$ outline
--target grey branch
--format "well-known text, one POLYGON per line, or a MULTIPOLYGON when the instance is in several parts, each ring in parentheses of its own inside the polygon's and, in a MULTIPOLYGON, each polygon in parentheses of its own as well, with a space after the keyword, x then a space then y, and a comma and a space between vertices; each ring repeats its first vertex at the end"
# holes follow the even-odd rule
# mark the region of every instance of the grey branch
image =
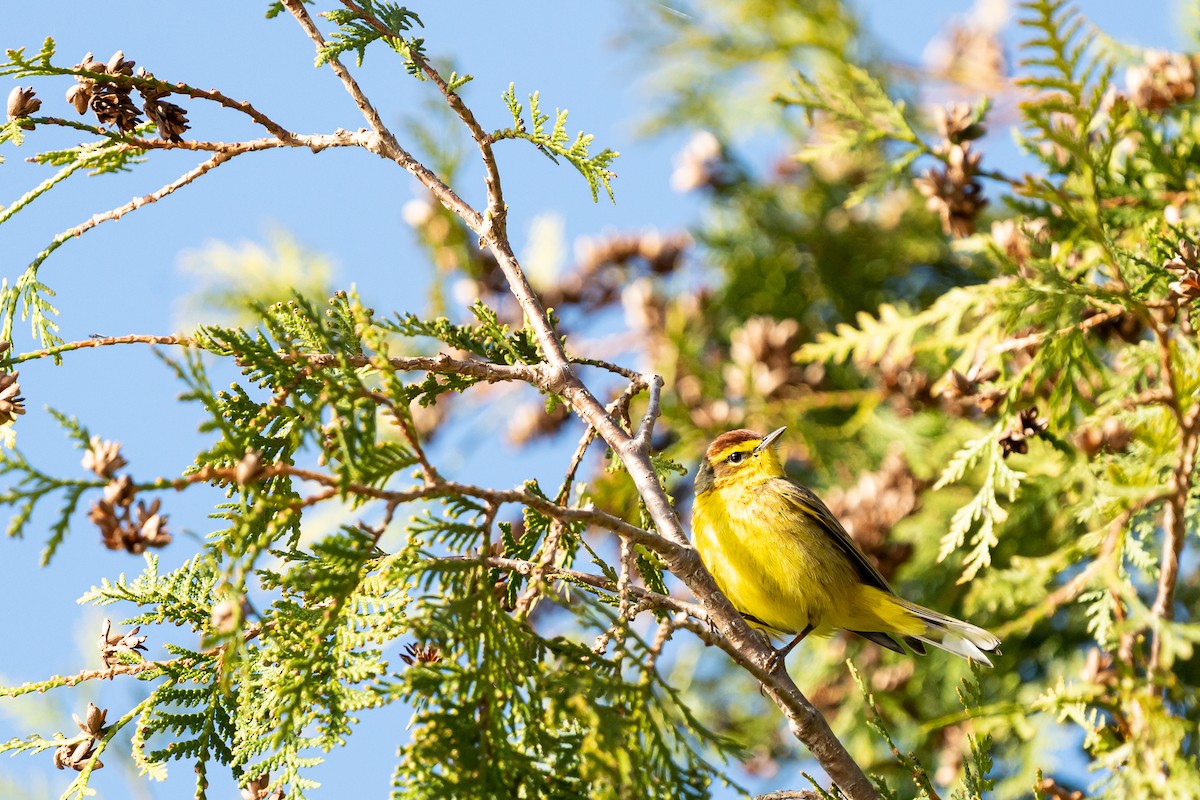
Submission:
MULTIPOLYGON (((650 533, 595 511, 571 510, 572 514, 603 518, 606 527, 659 553, 671 571, 703 602, 722 641, 728 642, 736 660, 763 682, 765 691, 778 704, 795 736, 806 744, 833 781, 853 800, 878 797, 874 787, 831 730, 827 723, 791 680, 781 659, 769 673, 763 668, 772 661, 773 649, 747 623, 719 591, 694 550, 654 470, 647 447, 657 406, 652 402, 635 440, 608 411, 576 374, 539 299, 529 283, 506 235, 506 208, 491 140, 481 129, 471 113, 431 65, 421 61, 418 66, 434 82, 471 133, 485 166, 487 205, 483 214, 469 205, 431 171, 400 146, 347 68, 335 58, 327 60, 377 137, 369 149, 401 166, 425 185, 442 204, 460 217, 494 255, 545 357, 533 383, 544 391, 561 396, 616 454, 634 482, 658 533, 650 533)), ((300 0, 284 0, 285 6, 319 50, 325 40, 300 0)), ((486 496, 474 495, 493 502, 527 502, 532 496, 489 492, 486 496)), ((643 376, 644 383, 652 387, 662 382, 660 376, 643 376)), ((444 483, 434 489, 463 490, 467 488, 444 483)), ((564 513, 559 505, 538 499, 553 511, 564 513)))

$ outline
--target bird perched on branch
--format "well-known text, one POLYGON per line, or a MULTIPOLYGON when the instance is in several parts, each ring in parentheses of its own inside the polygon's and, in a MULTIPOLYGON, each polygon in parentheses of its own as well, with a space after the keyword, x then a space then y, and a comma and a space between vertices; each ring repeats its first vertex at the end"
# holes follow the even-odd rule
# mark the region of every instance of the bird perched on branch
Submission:
POLYGON ((697 551, 723 593, 750 622, 771 633, 796 635, 776 656, 782 658, 810 633, 826 636, 836 629, 846 629, 897 652, 905 653, 900 641, 919 654, 926 653, 924 643, 991 666, 987 652, 998 653, 999 639, 981 628, 897 597, 879 572, 815 493, 788 478, 774 448, 785 427, 764 436, 749 430, 735 430, 722 434, 708 447, 695 478, 693 537, 697 551))

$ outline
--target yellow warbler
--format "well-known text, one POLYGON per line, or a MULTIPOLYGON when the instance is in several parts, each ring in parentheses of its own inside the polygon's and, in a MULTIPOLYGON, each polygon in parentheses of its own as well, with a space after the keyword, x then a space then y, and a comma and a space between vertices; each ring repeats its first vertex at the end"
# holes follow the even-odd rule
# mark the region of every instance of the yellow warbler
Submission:
POLYGON ((697 472, 692 528, 696 548, 723 593, 751 622, 773 633, 797 635, 777 656, 782 657, 809 633, 828 635, 835 629, 845 629, 902 654, 901 639, 915 652, 925 654, 924 643, 991 666, 985 651, 998 652, 999 639, 983 629, 899 598, 821 500, 812 491, 787 478, 774 447, 785 427, 763 436, 749 430, 734 430, 721 435, 708 448, 697 472))

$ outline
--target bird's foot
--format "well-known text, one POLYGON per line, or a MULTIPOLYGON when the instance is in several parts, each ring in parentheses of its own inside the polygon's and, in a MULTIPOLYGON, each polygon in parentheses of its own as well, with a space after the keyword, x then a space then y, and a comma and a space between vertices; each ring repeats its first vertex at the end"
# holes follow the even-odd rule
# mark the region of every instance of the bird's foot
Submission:
POLYGON ((785 660, 787 656, 791 651, 797 645, 813 630, 814 626, 810 623, 803 631, 787 644, 783 647, 773 651, 764 664, 765 671, 769 672, 773 672, 778 665, 785 660))

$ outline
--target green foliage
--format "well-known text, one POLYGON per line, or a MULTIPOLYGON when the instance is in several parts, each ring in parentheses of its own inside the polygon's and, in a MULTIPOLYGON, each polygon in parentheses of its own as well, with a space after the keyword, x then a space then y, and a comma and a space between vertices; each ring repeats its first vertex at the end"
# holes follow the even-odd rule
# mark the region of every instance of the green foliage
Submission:
POLYGON ((6 49, 6 53, 8 61, 0 66, 0 76, 13 75, 19 79, 36 73, 35 71, 41 69, 50 69, 52 60, 56 53, 56 44, 52 37, 46 37, 38 53, 28 59, 25 55, 25 48, 6 49))
MULTIPOLYGON (((797 157, 810 164, 832 159, 844 159, 863 149, 874 149, 880 144, 892 142, 907 146, 903 150, 887 159, 876 162, 875 168, 844 200, 845 207, 856 206, 908 176, 911 165, 919 156, 932 153, 932 149, 921 140, 909 118, 905 102, 891 99, 882 83, 866 70, 851 63, 836 62, 835 71, 813 80, 797 74, 794 95, 779 98, 782 103, 798 105, 805 110, 809 124, 813 123, 818 113, 833 120, 824 138, 805 148, 797 157)), ((976 111, 975 125, 980 125, 986 113, 986 105, 976 111)))
MULTIPOLYGON (((528 627, 510 614, 512 592, 499 593, 493 585, 494 575, 467 562, 449 562, 440 568, 441 591, 420 598, 432 616, 430 622, 416 622, 414 632, 427 646, 434 645, 444 660, 416 664, 406 672, 403 696, 417 707, 410 744, 404 745, 392 785, 395 798, 494 796, 533 797, 705 797, 717 774, 696 747, 698 741, 725 751, 729 745, 707 733, 657 673, 645 642, 627 630, 612 658, 601 656, 572 638, 531 636, 528 627)), ((552 594, 587 629, 615 625, 612 613, 579 592, 572 603, 552 594)), ((518 541, 505 526, 505 557, 517 557, 531 551, 526 541, 546 533, 548 521, 526 513, 526 532, 518 541)))
POLYGON ((815 342, 804 344, 796 353, 796 360, 838 362, 853 360, 855 364, 868 367, 889 360, 899 361, 927 354, 938 361, 965 368, 971 354, 968 348, 997 323, 994 317, 981 313, 995 289, 987 284, 950 289, 928 307, 914 313, 904 313, 894 306, 887 304, 879 306, 877 318, 861 311, 856 317, 857 327, 841 322, 834 331, 821 333, 815 342))
POLYGON ((397 316, 395 320, 381 322, 381 327, 399 335, 409 337, 429 337, 455 348, 475 354, 487 362, 497 364, 533 364, 541 360, 532 330, 527 327, 515 332, 506 324, 502 323, 494 310, 489 308, 480 301, 475 301, 470 309, 478 324, 471 326, 453 324, 445 317, 427 321, 411 313, 397 316))
POLYGON ((324 13, 325 17, 339 26, 338 30, 330 36, 326 44, 319 51, 314 65, 318 67, 352 50, 357 54, 357 66, 362 66, 366 48, 374 42, 381 40, 405 57, 411 74, 419 74, 419 68, 414 62, 414 58, 423 56, 421 39, 407 39, 397 34, 412 29, 414 25, 424 27, 418 16, 404 7, 385 0, 361 0, 361 6, 357 8, 332 10, 324 13))
MULTIPOLYGON (((74 515, 85 492, 103 485, 101 481, 54 477, 35 467, 18 448, 0 448, 0 475, 12 475, 18 480, 0 495, 0 504, 14 508, 15 512, 9 519, 6 532, 11 537, 23 537, 38 504, 54 496, 58 496, 55 520, 50 526, 50 536, 42 552, 41 561, 43 566, 48 564, 69 532, 74 515)), ((77 441, 84 450, 88 449, 90 434, 74 419, 51 409, 52 414, 66 430, 69 436, 77 441)))
MULTIPOLYGON (((990 735, 985 735, 981 739, 972 734, 968 736, 970 761, 965 763, 961 787, 956 788, 952 796, 956 800, 981 800, 995 787, 995 780, 989 777, 994 765, 991 753, 992 739, 990 735)), ((965 709, 970 713, 983 704, 985 699, 980 687, 978 669, 972 676, 963 680, 958 692, 959 700, 965 709)))
MULTIPOLYGON (((381 400, 405 420, 407 403, 424 394, 432 375, 407 384, 374 347, 387 345, 384 335, 430 336, 501 364, 535 363, 540 357, 527 331, 512 332, 482 305, 472 327, 408 318, 378 325, 354 298, 339 292, 324 310, 302 297, 264 307, 257 332, 209 325, 196 335, 206 351, 239 362, 245 380, 217 392, 199 356, 168 362, 209 417, 201 426, 214 440, 197 458, 191 475, 225 486, 231 498, 212 515, 220 522, 198 555, 166 575, 152 556, 139 578, 100 582, 80 602, 132 606, 128 625, 181 626, 200 635, 203 650, 167 643, 170 658, 148 666, 154 690, 121 725, 135 721, 134 759, 143 773, 162 780, 171 761, 188 762, 197 774, 197 797, 206 798, 207 774, 223 764, 243 783, 265 774, 291 798, 302 798, 316 785, 308 775, 326 750, 345 744, 363 710, 403 701, 417 708, 412 742, 404 747, 395 782, 397 796, 476 796, 481 786, 572 796, 588 785, 614 796, 705 796, 717 774, 704 753, 728 747, 705 730, 653 668, 646 644, 613 616, 617 601, 612 591, 576 581, 532 582, 527 574, 489 568, 476 559, 492 511, 470 498, 449 496, 440 510, 428 507, 404 526, 408 541, 392 553, 380 546, 397 500, 389 500, 382 524, 351 523, 311 540, 301 536, 299 509, 308 503, 287 473, 239 486, 228 481, 229 471, 252 451, 265 463, 291 464, 317 453, 343 496, 365 514, 383 498, 360 487, 392 489, 417 462, 412 443, 387 439, 377 412, 381 400), (619 626, 624 632, 615 656, 600 656, 573 638, 546 637, 513 612, 531 592, 553 601, 557 615, 576 616, 585 630, 619 626), (440 659, 395 672, 384 653, 408 634, 440 659), (237 603, 247 592, 270 599, 257 609, 237 603), (491 704, 496 716, 481 730, 479 704, 491 704), (627 754, 617 743, 640 742, 627 754)), ((526 506, 520 524, 500 523, 502 557, 532 562, 552 537, 566 566, 581 546, 582 524, 562 525, 526 506)), ((7 456, 8 471, 22 476, 21 501, 29 507, 54 490, 71 492, 61 516, 67 521, 80 497, 103 482, 65 483, 40 473, 16 453, 7 456)), ((661 564, 643 552, 638 566, 663 591, 661 564)), ((91 434, 72 419, 60 417, 73 440, 88 446, 91 434)), ((5 690, 10 696, 64 685, 54 682, 5 690)), ((523 491, 550 504, 535 482, 523 491)), ((138 492, 166 488, 166 484, 136 485, 138 492)))
POLYGON ((607 148, 592 156, 588 151, 595 136, 579 132, 572 141, 566 129, 568 113, 565 109, 556 109, 553 126, 548 133, 545 124, 550 121, 550 116, 542 111, 539 104, 539 92, 529 94, 529 112, 533 128, 528 128, 524 118, 524 106, 516 99, 515 84, 510 84, 503 96, 503 100, 513 119, 513 127, 499 130, 491 134, 492 140, 513 139, 522 139, 530 142, 553 162, 557 164, 559 156, 575 167, 588 183, 594 203, 598 201, 599 191, 602 187, 611 200, 616 203, 610 181, 617 176, 609 168, 620 154, 607 148))
POLYGON ((942 476, 934 486, 935 491, 960 480, 968 469, 982 462, 986 465, 985 477, 975 497, 955 513, 950 522, 950 528, 941 540, 938 556, 939 561, 963 547, 970 533, 971 550, 965 557, 960 583, 972 580, 980 570, 991 565, 991 551, 999 542, 996 528, 1007 519, 1008 514, 999 503, 999 495, 1004 495, 1009 503, 1014 501, 1025 474, 1009 468, 997 442, 998 430, 994 430, 986 436, 968 443, 950 462, 942 476))
MULTIPOLYGON (((759 3, 738 7, 713 1, 683 24, 666 21, 672 44, 721 42, 723 53, 706 67, 715 75, 672 94, 672 114, 721 132, 721 162, 704 174, 711 204, 695 235, 719 282, 710 295, 667 304, 655 367, 679 390, 664 397, 667 419, 691 459, 722 429, 790 427, 794 472, 827 496, 883 567, 901 594, 1001 633, 1005 658, 972 688, 973 734, 951 737, 962 716, 945 687, 956 682, 956 667, 929 657, 911 681, 871 677, 892 741, 908 742, 913 754, 894 752, 861 732, 862 705, 846 698, 840 646, 804 643, 797 680, 841 709, 830 717, 860 763, 887 771, 894 796, 947 794, 940 786, 900 788, 891 775, 911 775, 964 749, 957 797, 1027 797, 1039 768, 1050 777, 1062 767, 1044 746, 1075 726, 1087 736, 1081 756, 1099 772, 1087 796, 1152 797, 1189 791, 1193 765, 1159 767, 1194 757, 1195 745, 1174 736, 1200 718, 1191 696, 1200 675, 1188 660, 1198 628, 1189 606, 1199 598, 1189 556, 1195 524, 1194 416, 1196 405, 1196 304, 1184 288, 1196 265, 1188 250, 1200 221, 1190 198, 1196 180, 1194 98, 1147 105, 1116 78, 1142 55, 1100 34, 1067 2, 1029 2, 1022 9, 1017 81, 1024 89, 1018 141, 1040 167, 1015 177, 983 169, 993 217, 980 217, 979 233, 949 244, 923 217, 908 182, 923 159, 946 156, 915 113, 923 89, 864 53, 835 9, 825 19, 826 47, 804 46, 786 35, 823 22, 759 3), (786 53, 807 75, 772 89, 787 108, 801 106, 811 130, 774 126, 795 141, 796 157, 780 174, 755 176, 736 157, 738 134, 718 119, 738 103, 737 72, 786 53), (1166 594, 1160 587, 1165 548, 1183 531, 1184 567, 1166 594), (1018 412, 1047 420, 1046 432, 1023 434, 1018 412), (1130 739, 1144 734, 1154 755, 1134 755, 1130 739), (1044 692, 1071 702, 1069 714, 1037 698, 1044 692), (902 452, 900 479, 892 462, 902 452)), ((753 715, 715 714, 714 727, 781 761, 789 757, 753 715)), ((1006 136, 981 100, 964 116, 970 138, 1006 136)), ((700 700, 720 682, 704 678, 695 691, 700 700)), ((885 653, 873 673, 883 676, 893 665, 885 653)), ((987 162, 989 137, 972 144, 987 162)), ((1148 66, 1147 83, 1166 79, 1148 66)))

